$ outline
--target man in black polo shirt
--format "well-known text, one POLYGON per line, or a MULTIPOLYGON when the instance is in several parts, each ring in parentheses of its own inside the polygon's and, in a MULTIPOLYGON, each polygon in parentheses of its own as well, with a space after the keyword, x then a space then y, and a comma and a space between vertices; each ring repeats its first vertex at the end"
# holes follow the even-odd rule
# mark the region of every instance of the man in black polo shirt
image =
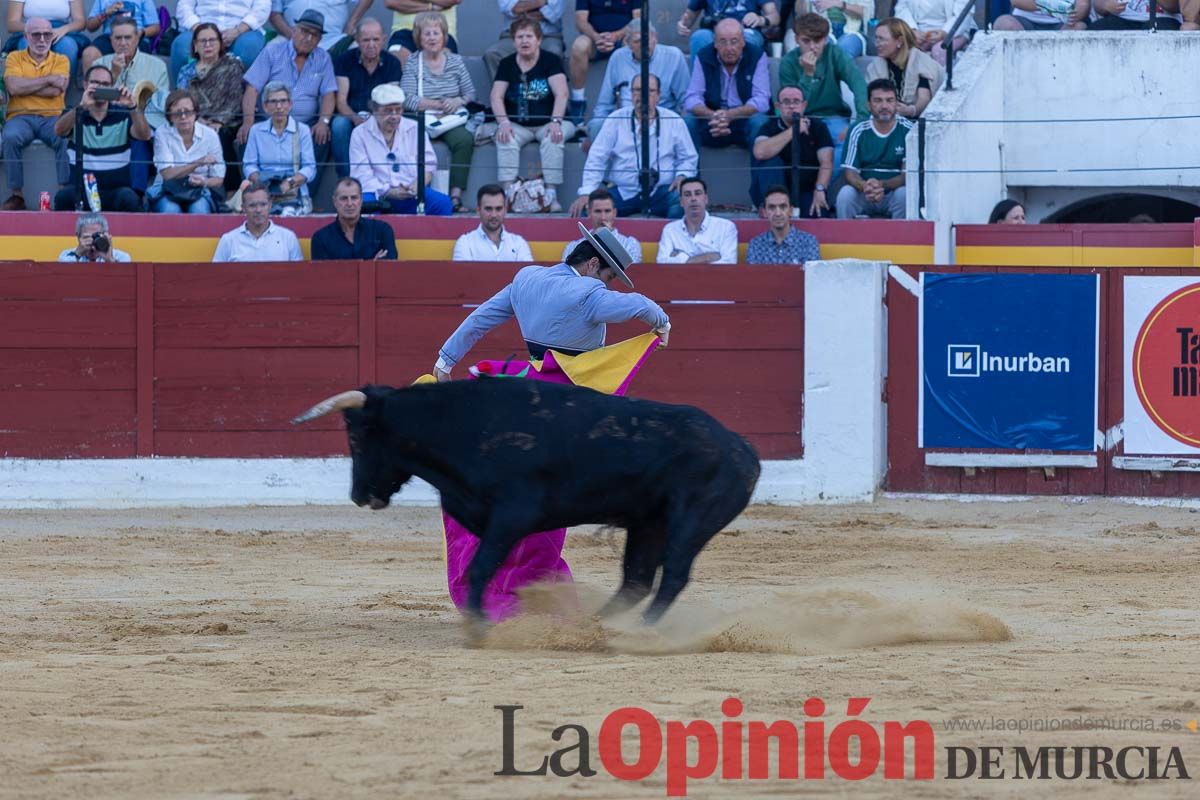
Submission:
POLYGON ((114 77, 107 67, 94 65, 86 72, 84 93, 79 107, 68 110, 55 121, 54 133, 68 141, 72 173, 72 183, 55 194, 54 210, 72 210, 76 208, 80 166, 95 176, 102 209, 108 211, 139 211, 142 207, 141 196, 130 187, 131 139, 150 141, 152 131, 144 115, 144 106, 139 107, 127 90, 121 87, 121 98, 113 102, 98 100, 92 95, 97 88, 113 88, 114 77), (75 137, 77 115, 82 127, 82 158, 77 151, 75 137))
POLYGON ((311 260, 356 260, 397 259, 397 251, 394 232, 388 223, 361 217, 362 201, 362 191, 360 183, 353 177, 339 179, 332 198, 337 214, 335 221, 315 232, 311 241, 311 260))
POLYGON ((751 197, 756 208, 763 205, 765 187, 780 184, 788 187, 790 194, 792 185, 791 169, 793 165, 792 142, 794 124, 799 126, 798 195, 791 198, 801 217, 819 217, 830 212, 827 195, 828 185, 832 178, 834 145, 830 132, 824 122, 819 119, 804 116, 806 101, 802 89, 796 86, 785 86, 780 89, 777 98, 778 116, 772 118, 760 131, 753 145, 751 163, 752 172, 751 197))
POLYGON ((332 123, 332 153, 338 177, 349 176, 349 143, 353 129, 370 118, 369 102, 372 89, 383 83, 400 83, 402 75, 401 63, 395 56, 383 50, 384 36, 383 28, 378 20, 369 18, 362 21, 357 28, 355 38, 358 46, 335 58, 333 62, 337 85, 336 114, 332 123))

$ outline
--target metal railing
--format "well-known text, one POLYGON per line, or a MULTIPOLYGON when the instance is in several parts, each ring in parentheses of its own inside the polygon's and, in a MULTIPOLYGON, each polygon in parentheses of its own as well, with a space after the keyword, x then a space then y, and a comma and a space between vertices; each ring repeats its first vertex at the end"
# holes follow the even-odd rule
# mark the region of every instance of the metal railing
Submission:
MULTIPOLYGON (((953 90, 953 71, 955 52, 953 43, 958 31, 962 26, 968 15, 975 12, 976 7, 981 0, 968 0, 956 19, 949 33, 941 43, 946 52, 946 82, 943 88, 947 90, 953 90)), ((991 20, 987 20, 986 29, 990 29, 991 20)))

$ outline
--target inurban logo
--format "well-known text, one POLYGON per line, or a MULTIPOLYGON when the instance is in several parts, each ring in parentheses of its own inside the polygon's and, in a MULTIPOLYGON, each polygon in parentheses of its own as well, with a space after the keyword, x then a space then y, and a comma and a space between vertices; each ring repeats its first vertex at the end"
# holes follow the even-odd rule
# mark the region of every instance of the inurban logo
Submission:
POLYGON ((1032 352, 1016 355, 995 355, 981 349, 981 345, 949 344, 947 348, 948 368, 947 377, 979 377, 984 373, 1045 373, 1050 374, 1069 373, 1071 369, 1070 358, 1066 356, 1040 355, 1032 352))

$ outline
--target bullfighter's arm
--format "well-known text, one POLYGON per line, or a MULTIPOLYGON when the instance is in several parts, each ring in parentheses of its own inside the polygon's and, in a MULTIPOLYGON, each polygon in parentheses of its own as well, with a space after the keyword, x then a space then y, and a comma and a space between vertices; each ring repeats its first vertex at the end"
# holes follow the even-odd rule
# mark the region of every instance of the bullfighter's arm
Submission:
POLYGON ((446 341, 439 352, 439 357, 435 366, 435 374, 441 380, 445 380, 451 370, 485 334, 514 316, 514 311, 510 300, 511 285, 504 288, 472 312, 446 341))
POLYGON ((585 316, 589 321, 597 323, 619 323, 638 318, 656 331, 669 329, 669 317, 658 304, 641 294, 632 292, 620 292, 609 290, 602 285, 598 285, 588 293, 583 302, 583 309, 585 316))

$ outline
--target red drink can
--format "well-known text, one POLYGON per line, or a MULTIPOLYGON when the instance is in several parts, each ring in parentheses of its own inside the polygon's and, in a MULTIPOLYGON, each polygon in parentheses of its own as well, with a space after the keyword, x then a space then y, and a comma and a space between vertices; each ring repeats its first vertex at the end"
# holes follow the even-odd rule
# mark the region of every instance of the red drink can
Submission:
POLYGON ((51 206, 51 201, 50 194, 47 190, 40 193, 39 206, 39 210, 44 211, 50 210, 51 206))

